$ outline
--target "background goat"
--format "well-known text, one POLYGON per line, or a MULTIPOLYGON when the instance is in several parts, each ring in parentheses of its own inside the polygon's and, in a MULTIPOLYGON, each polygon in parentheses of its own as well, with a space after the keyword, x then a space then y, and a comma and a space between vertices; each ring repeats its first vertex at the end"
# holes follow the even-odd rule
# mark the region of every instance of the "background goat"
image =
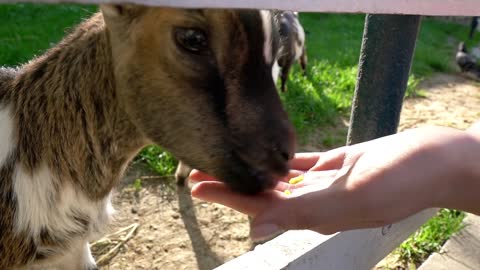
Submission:
POLYGON ((16 69, 1 68, 0 76, 0 269, 35 269, 47 267, 80 270, 96 268, 87 242, 97 236, 108 221, 111 213, 110 194, 130 161, 146 144, 157 143, 186 163, 226 181, 231 188, 239 192, 254 193, 273 187, 279 177, 288 173, 288 161, 294 154, 294 131, 280 102, 271 73, 275 52, 279 45, 279 39, 272 30, 275 26, 270 12, 249 10, 189 10, 145 7, 130 5, 102 5, 101 11, 75 29, 73 33, 43 55, 16 69))
POLYGON ((306 72, 307 60, 305 40, 305 33, 303 28, 299 21, 298 12, 285 11, 279 13, 278 19, 279 27, 279 32, 281 39, 281 44, 278 55, 278 67, 274 65, 273 72, 273 77, 277 80, 279 71, 280 72, 281 84, 281 90, 285 91, 289 73, 292 66, 298 60, 305 76, 306 72))
POLYGON ((457 64, 460 68, 462 72, 471 78, 476 80, 480 80, 480 65, 478 65, 477 60, 476 58, 468 53, 466 46, 462 41, 458 46, 456 57, 456 62, 457 64))

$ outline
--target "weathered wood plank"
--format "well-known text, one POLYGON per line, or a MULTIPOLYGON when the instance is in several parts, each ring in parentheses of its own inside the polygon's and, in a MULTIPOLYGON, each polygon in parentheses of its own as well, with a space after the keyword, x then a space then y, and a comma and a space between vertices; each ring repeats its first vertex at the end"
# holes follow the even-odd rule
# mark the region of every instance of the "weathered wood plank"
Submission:
POLYGON ((66 2, 89 3, 104 3, 113 2, 117 3, 126 2, 157 6, 200 8, 206 7, 217 8, 244 8, 275 9, 292 10, 314 12, 343 13, 396 14, 430 15, 435 16, 480 16, 480 0, 297 0, 293 1, 277 0, 174 0, 67 0, 22 0, 18 1, 14 0, 0 0, 0 3, 15 2, 44 2, 53 3, 66 2))
POLYGON ((395 224, 390 227, 348 231, 329 236, 322 235, 311 231, 289 231, 243 255, 215 269, 218 270, 254 270, 258 269, 267 270, 293 269, 298 270, 314 270, 318 269, 327 270, 350 269, 366 270, 370 269, 388 254, 432 216, 436 213, 437 209, 429 209, 395 224))

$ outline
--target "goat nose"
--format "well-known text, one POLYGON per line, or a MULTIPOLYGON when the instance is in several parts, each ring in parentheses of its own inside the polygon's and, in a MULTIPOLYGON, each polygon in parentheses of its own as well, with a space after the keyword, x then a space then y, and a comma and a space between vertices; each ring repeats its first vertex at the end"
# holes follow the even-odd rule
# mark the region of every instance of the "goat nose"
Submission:
POLYGON ((273 146, 270 150, 270 156, 268 160, 267 158, 266 164, 271 171, 277 173, 275 174, 283 175, 287 174, 289 169, 288 162, 294 154, 290 154, 290 151, 286 144, 282 144, 284 145, 277 145, 273 146))
POLYGON ((279 143, 275 146, 273 148, 273 154, 280 160, 278 161, 286 162, 293 158, 294 154, 295 154, 294 143, 291 143, 293 142, 289 140, 283 143, 279 143))
POLYGON ((281 134, 284 134, 280 137, 273 138, 273 153, 278 161, 282 162, 286 162, 294 158, 295 153, 296 139, 295 133, 293 127, 288 123, 281 134))
POLYGON ((282 151, 281 150, 280 155, 285 161, 288 161, 290 158, 290 154, 288 152, 282 151))
POLYGON ((273 154, 277 156, 278 157, 280 161, 287 161, 291 159, 290 157, 291 155, 287 149, 285 148, 287 147, 278 146, 274 146, 272 150, 273 150, 273 154))

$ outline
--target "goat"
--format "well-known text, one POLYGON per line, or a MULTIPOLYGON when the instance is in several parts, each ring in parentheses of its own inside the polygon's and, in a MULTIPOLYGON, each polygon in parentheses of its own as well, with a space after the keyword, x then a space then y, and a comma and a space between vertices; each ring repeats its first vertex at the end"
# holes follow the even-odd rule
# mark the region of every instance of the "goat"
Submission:
POLYGON ((250 194, 272 188, 279 177, 288 173, 288 160, 293 157, 295 140, 294 131, 282 106, 271 73, 279 38, 270 31, 276 26, 270 12, 254 10, 190 10, 107 4, 100 7, 101 11, 84 22, 62 41, 41 56, 16 69, 0 68, 0 269, 30 269, 49 268, 76 270, 97 269, 87 242, 98 236, 110 219, 111 212, 110 195, 132 158, 147 144, 156 143, 187 163, 222 180, 235 191, 250 194))
MULTIPOLYGON (((274 21, 277 27, 272 28, 272 35, 279 35, 280 39, 280 45, 275 55, 278 58, 272 69, 272 75, 276 83, 278 79, 279 74, 281 71, 281 90, 283 93, 286 89, 286 83, 292 65, 298 60, 305 76, 306 72, 307 60, 305 41, 305 33, 298 17, 298 12, 284 11, 274 11, 270 14, 275 18, 274 21)), ((176 183, 180 186, 184 186, 185 182, 193 168, 180 160, 175 173, 176 183)))
POLYGON ((461 71, 471 78, 476 80, 480 80, 480 65, 477 64, 477 59, 468 53, 467 49, 463 41, 458 46, 456 57, 456 62, 459 67, 460 67, 461 71))
POLYGON ((281 39, 281 44, 278 55, 278 63, 275 64, 273 68, 273 76, 276 81, 278 77, 278 73, 281 72, 281 90, 283 93, 286 89, 286 82, 292 65, 297 61, 299 61, 304 75, 306 74, 307 58, 305 40, 305 33, 303 28, 299 21, 298 12, 284 11, 278 15, 279 32, 281 39))
MULTIPOLYGON (((285 93, 286 87, 286 83, 292 65, 298 60, 300 64, 304 75, 306 74, 307 58, 305 40, 305 32, 299 20, 298 12, 284 11, 276 11, 271 14, 276 18, 275 23, 278 25, 271 31, 277 31, 277 33, 272 32, 272 35, 279 34, 280 38, 280 45, 276 54, 278 58, 274 64, 272 70, 272 75, 276 83, 278 79, 280 71, 281 73, 281 91, 285 93)), ((176 183, 180 186, 184 186, 185 182, 193 168, 180 160, 175 173, 176 183)))

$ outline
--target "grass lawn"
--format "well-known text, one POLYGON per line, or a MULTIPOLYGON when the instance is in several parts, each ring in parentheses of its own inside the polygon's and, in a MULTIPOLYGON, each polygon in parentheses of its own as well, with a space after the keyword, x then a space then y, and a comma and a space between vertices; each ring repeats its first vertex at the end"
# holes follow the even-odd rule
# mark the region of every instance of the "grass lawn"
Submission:
MULTIPOLYGON (((296 67, 288 83, 288 91, 280 95, 301 138, 305 139, 317 129, 331 124, 338 115, 345 115, 349 113, 355 83, 364 19, 365 15, 301 14, 301 20, 307 31, 307 40, 309 64, 307 77, 300 76, 296 67)), ((4 4, 0 6, 0 66, 12 66, 19 65, 40 54, 62 38, 68 29, 97 10, 95 6, 66 5, 4 4)), ((434 72, 448 72, 453 70, 452 61, 457 41, 467 38, 467 27, 424 18, 417 45, 409 84, 408 95, 415 95, 417 83, 423 78, 434 72)), ((452 232, 457 231, 464 214, 455 211, 443 210, 440 215, 421 228, 416 234, 405 242, 397 251, 403 260, 417 262, 442 245, 452 232)), ((138 159, 146 162, 161 175, 172 175, 177 162, 167 153, 154 145, 143 150, 138 159)), ((475 42, 480 41, 480 35, 477 35, 475 42)), ((336 140, 344 141, 343 137, 336 140)))

